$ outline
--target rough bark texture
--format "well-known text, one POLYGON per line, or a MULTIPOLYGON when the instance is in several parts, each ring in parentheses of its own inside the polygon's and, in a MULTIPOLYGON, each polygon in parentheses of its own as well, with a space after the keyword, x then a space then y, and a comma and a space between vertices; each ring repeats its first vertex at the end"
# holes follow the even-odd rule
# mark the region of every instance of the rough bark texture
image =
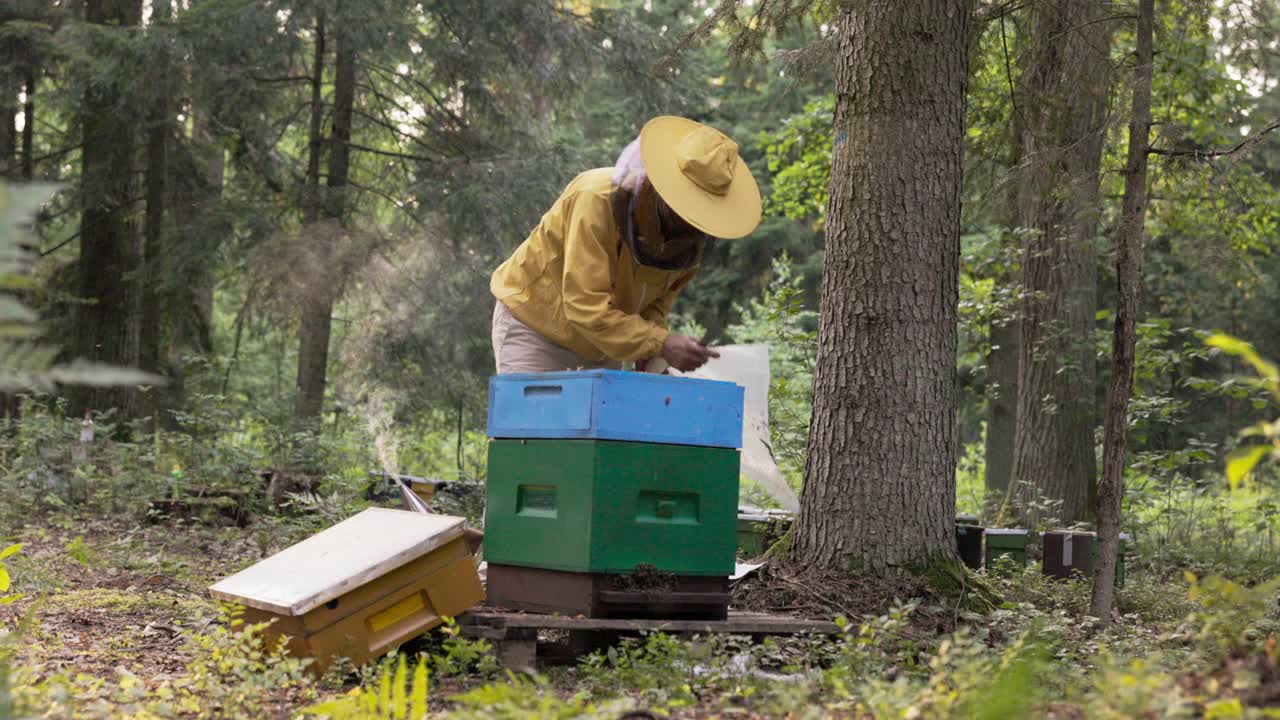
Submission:
MULTIPOLYGON (((129 218, 129 206, 133 193, 133 159, 135 144, 133 125, 121 121, 117 114, 118 87, 99 84, 87 89, 82 104, 83 149, 82 154, 82 210, 80 227, 79 294, 84 303, 76 306, 72 352, 76 358, 134 367, 138 359, 138 297, 136 275, 140 260, 137 233, 129 218)), ((81 416, 86 409, 119 408, 126 418, 135 412, 137 393, 129 389, 80 387, 71 389, 68 412, 81 416)), ((125 27, 139 24, 141 13, 141 0, 91 0, 84 5, 87 22, 125 27)))
POLYGON ((172 179, 171 206, 175 225, 184 231, 175 237, 173 244, 180 258, 173 258, 178 264, 170 270, 179 274, 181 286, 173 290, 175 306, 172 310, 171 326, 173 337, 171 345, 177 349, 205 354, 213 353, 213 308, 216 260, 219 246, 231 236, 230 222, 220 210, 225 168, 224 149, 215 137, 208 107, 193 101, 190 105, 192 120, 190 136, 172 145, 172 179))
MULTIPOLYGON (((225 157, 223 148, 213 134, 207 112, 197 107, 193 113, 192 140, 197 149, 197 170, 201 172, 200 183, 201 196, 192 206, 205 219, 216 210, 222 194, 225 171, 225 157)), ((215 279, 212 263, 202 263, 191 276, 188 320, 180 325, 191 343, 202 353, 212 353, 214 349, 212 335, 215 279)), ((231 231, 230 227, 220 221, 216 223, 205 222, 206 227, 219 232, 218 243, 231 231)))
POLYGON ((1110 8, 1095 0, 1044 0, 1029 5, 1031 36, 1018 95, 1022 165, 1019 180, 1019 226, 1026 230, 1023 250, 1020 354, 1013 467, 1019 513, 1032 527, 1043 518, 1042 498, 1058 504, 1046 511, 1067 524, 1088 517, 1090 487, 1096 482, 1094 385, 1096 366, 1092 333, 1096 323, 1096 232, 1100 165, 1104 133, 1110 23, 1101 21, 1110 8))
POLYGON ((160 290, 164 275, 164 230, 169 180, 169 135, 170 129, 167 93, 161 88, 148 115, 145 157, 145 201, 143 259, 144 267, 141 308, 139 365, 142 369, 158 374, 161 369, 161 349, 166 303, 160 290))
POLYGON ((17 132, 14 120, 17 112, 16 106, 10 99, 13 94, 13 85, 7 82, 10 71, 4 70, 4 77, 0 77, 0 178, 12 179, 17 176, 18 163, 17 152, 17 132))
POLYGON ((21 176, 23 180, 30 181, 34 179, 34 140, 36 84, 37 75, 34 69, 28 66, 25 72, 24 86, 26 93, 26 100, 23 107, 24 119, 24 125, 22 133, 22 157, 21 176))
MULTIPOLYGON (((311 284, 303 299, 302 308, 297 386, 299 392, 297 414, 300 419, 317 418, 321 413, 325 391, 333 308, 340 291, 339 284, 332 279, 340 274, 331 267, 326 267, 311 284)), ((339 27, 336 36, 336 57, 332 135, 329 145, 327 188, 322 208, 326 217, 340 224, 345 214, 345 190, 348 178, 355 81, 355 53, 348 34, 339 27)), ((334 238, 319 237, 320 242, 337 242, 334 238)), ((320 251, 319 256, 323 259, 326 254, 320 251)), ((317 63, 317 71, 323 66, 317 63)))
POLYGON ((1019 320, 1011 319, 1001 323, 992 323, 989 334, 991 346, 986 362, 987 392, 987 432, 985 442, 985 484, 989 501, 1003 507, 1011 489, 1017 410, 1017 390, 1020 338, 1021 329, 1019 320))
POLYGON ((956 409, 957 293, 961 164, 967 58, 965 34, 972 4, 963 0, 922 0, 910 3, 857 2, 838 20, 837 103, 813 417, 800 514, 792 543, 796 560, 807 565, 885 573, 919 568, 933 560, 954 557, 955 468, 957 447, 956 409))
POLYGON ((1151 119, 1154 0, 1139 0, 1136 36, 1136 61, 1121 220, 1116 233, 1116 251, 1118 303, 1114 329, 1112 361, 1105 416, 1103 471, 1098 500, 1098 547, 1094 573, 1090 614, 1108 623, 1114 600, 1114 584, 1119 535, 1127 434, 1127 410, 1132 391, 1136 346, 1135 328, 1140 293, 1147 194, 1147 173, 1151 119))
MULTIPOLYGON (((18 161, 17 154, 17 132, 15 124, 15 118, 18 108, 16 104, 18 93, 23 81, 21 57, 18 49, 0 39, 0 178, 12 179, 17 176, 18 161)), ((0 4, 0 26, 17 16, 13 9, 6 4, 0 4)))

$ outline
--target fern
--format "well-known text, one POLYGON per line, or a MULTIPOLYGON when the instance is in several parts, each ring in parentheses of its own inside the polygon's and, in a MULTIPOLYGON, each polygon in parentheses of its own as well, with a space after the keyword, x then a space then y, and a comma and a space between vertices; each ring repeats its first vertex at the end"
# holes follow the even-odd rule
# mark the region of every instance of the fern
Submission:
POLYGON ((302 711, 304 715, 323 717, 333 720, 422 720, 426 715, 428 708, 427 698, 428 682, 427 659, 422 657, 415 666, 411 686, 406 681, 406 658, 401 654, 393 674, 384 670, 375 689, 368 686, 357 688, 342 698, 308 707, 302 711))

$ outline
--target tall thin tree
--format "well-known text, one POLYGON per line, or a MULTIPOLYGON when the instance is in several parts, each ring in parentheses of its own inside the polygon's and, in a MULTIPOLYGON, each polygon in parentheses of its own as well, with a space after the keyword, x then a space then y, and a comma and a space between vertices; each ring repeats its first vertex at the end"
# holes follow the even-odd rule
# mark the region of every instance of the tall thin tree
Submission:
POLYGON ((1139 0, 1136 27, 1136 51, 1122 213, 1115 235, 1118 303, 1114 326, 1111 372, 1108 390, 1104 428, 1103 474, 1098 493, 1098 544, 1089 614, 1109 623, 1114 600, 1114 591, 1128 425, 1127 411, 1132 392, 1136 354, 1136 321, 1140 293, 1147 200, 1147 175, 1150 144, 1153 56, 1154 0, 1139 0))
MULTIPOLYGON (((320 416, 325 392, 333 309, 342 285, 333 280, 341 275, 335 268, 325 266, 307 286, 302 306, 297 382, 298 395, 297 414, 301 420, 320 416)), ((352 122, 355 94, 356 52, 349 29, 339 26, 336 33, 336 58, 334 82, 332 130, 328 148, 327 188, 321 206, 324 216, 338 226, 344 222, 347 208, 346 190, 350 168, 352 122)), ((334 243, 338 239, 334 233, 326 232, 315 239, 319 242, 334 243)), ((325 264, 338 253, 315 253, 325 264)), ((322 63, 317 62, 317 79, 322 63)))
MULTIPOLYGON (((161 364, 161 351, 166 305, 161 288, 165 280, 165 258, 164 238, 170 187, 170 138, 172 131, 170 78, 174 70, 169 64, 168 53, 156 53, 161 60, 150 69, 155 73, 151 86, 154 94, 146 115, 146 130, 144 184, 145 188, 145 212, 143 222, 143 276, 141 282, 141 300, 139 364, 141 369, 158 374, 161 364)), ((170 3, 162 2, 154 5, 152 22, 148 30, 163 42, 164 25, 171 17, 170 3)))

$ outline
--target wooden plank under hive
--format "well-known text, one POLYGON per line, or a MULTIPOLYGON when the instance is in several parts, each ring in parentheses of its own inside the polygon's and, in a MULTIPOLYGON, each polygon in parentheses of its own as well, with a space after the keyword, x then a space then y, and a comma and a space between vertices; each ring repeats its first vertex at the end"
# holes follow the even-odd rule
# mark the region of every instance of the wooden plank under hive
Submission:
POLYGON ((291 654, 316 659, 312 669, 321 674, 335 658, 343 655, 359 665, 382 654, 478 604, 485 597, 474 561, 464 538, 464 518, 371 508, 215 584, 209 589, 215 598, 244 606, 243 621, 253 623, 276 620, 267 630, 269 637, 287 636, 291 654))
POLYGON ((659 573, 615 574, 566 572, 536 568, 492 564, 488 565, 487 606, 525 612, 579 615, 590 618, 661 618, 724 619, 727 615, 730 596, 728 577, 663 575, 659 573))

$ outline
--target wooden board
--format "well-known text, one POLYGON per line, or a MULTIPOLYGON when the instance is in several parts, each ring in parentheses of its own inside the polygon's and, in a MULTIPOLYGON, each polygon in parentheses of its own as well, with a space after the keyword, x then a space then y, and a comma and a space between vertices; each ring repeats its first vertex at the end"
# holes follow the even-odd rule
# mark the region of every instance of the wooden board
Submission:
POLYGON ((809 620, 772 614, 731 611, 727 620, 657 620, 589 618, 479 610, 473 610, 459 619, 469 624, 496 629, 599 630, 664 632, 673 633, 712 633, 766 635, 808 634, 837 634, 842 632, 834 622, 809 620))
POLYGON ((378 508, 370 508, 219 582, 209 589, 216 598, 287 616, 301 615, 425 554, 462 535, 465 524, 465 518, 378 508))

